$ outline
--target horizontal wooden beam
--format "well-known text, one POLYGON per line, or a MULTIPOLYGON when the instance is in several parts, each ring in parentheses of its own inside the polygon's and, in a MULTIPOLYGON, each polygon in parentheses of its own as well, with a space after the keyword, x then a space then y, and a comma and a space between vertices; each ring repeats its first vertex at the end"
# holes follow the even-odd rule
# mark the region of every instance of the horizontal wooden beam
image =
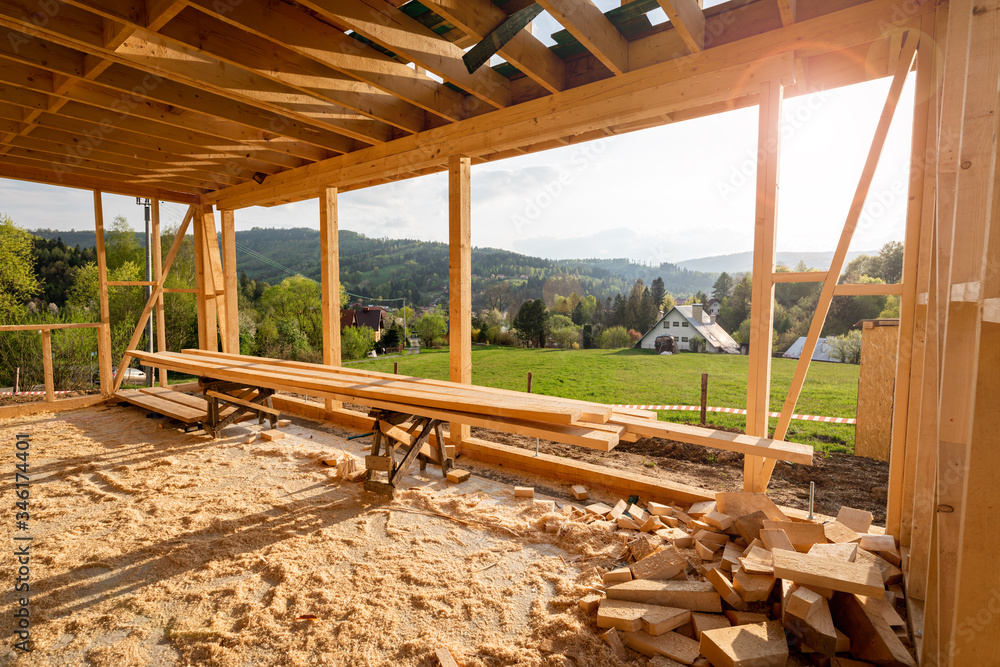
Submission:
POLYGON ((899 295, 903 293, 903 286, 900 284, 890 284, 873 283, 869 284, 840 284, 836 285, 833 292, 834 296, 855 296, 878 295, 899 295))
POLYGON ((0 331, 34 331, 70 329, 83 328, 100 328, 102 323, 63 323, 15 325, 0 325, 0 331))
POLYGON ((811 272, 776 272, 772 273, 772 282, 777 283, 821 282, 826 280, 828 272, 817 271, 811 272))
MULTIPOLYGON (((471 157, 577 133, 600 129, 613 121, 624 122, 641 119, 694 105, 727 99, 741 91, 745 94, 756 89, 762 80, 794 77, 793 54, 787 53, 762 62, 751 72, 742 66, 714 69, 703 63, 690 62, 679 68, 672 63, 554 94, 550 97, 494 112, 483 117, 463 121, 271 177, 265 185, 244 184, 209 195, 208 199, 222 208, 238 208, 265 203, 304 191, 313 193, 325 185, 343 186, 381 176, 394 175, 422 168, 440 166, 446 156, 441 151, 444 145, 452 153, 471 157)), ((699 54, 710 58, 712 50, 699 54)))
POLYGON ((195 204, 200 200, 197 192, 183 192, 154 185, 147 185, 123 182, 112 178, 81 175, 71 170, 66 171, 14 164, 5 159, 0 159, 0 177, 5 178, 89 190, 96 190, 133 197, 140 197, 185 204, 195 204))
POLYGON ((100 395, 87 395, 78 397, 59 399, 50 402, 42 401, 12 405, 0 407, 0 422, 12 419, 24 417, 44 412, 57 412, 87 408, 104 403, 106 399, 100 395))

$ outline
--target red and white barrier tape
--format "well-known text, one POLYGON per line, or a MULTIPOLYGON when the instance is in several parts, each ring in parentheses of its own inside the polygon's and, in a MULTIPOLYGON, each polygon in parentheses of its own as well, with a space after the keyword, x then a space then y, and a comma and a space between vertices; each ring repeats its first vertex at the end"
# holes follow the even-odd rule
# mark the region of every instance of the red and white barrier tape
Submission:
MULTIPOLYGON (((633 409, 651 410, 700 411, 700 406, 678 405, 616 405, 612 407, 621 407, 633 409)), ((800 420, 842 424, 855 424, 856 420, 852 418, 831 417, 793 414, 792 419, 800 420)), ((746 414, 746 410, 737 408, 707 407, 705 411, 714 412, 736 414, 746 414)), ((770 412, 769 417, 780 417, 780 413, 774 412, 770 412)))
MULTIPOLYGON (((0 396, 9 396, 13 395, 22 396, 26 396, 45 395, 46 391, 24 391, 13 393, 15 392, 0 392, 0 396)), ((67 394, 72 392, 60 390, 58 391, 54 391, 54 394, 67 394)))

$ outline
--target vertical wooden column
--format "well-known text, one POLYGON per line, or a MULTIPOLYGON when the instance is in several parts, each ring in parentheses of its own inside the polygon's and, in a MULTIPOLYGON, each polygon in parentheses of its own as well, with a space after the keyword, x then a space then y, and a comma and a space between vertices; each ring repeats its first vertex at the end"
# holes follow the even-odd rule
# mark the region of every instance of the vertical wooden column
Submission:
POLYGON ((53 366, 51 342, 51 329, 42 329, 41 333, 45 395, 45 402, 54 402, 55 398, 54 389, 53 366))
MULTIPOLYGON (((763 83, 760 88, 756 199, 749 363, 747 390, 747 405, 746 434, 759 437, 768 437, 774 286, 772 277, 776 260, 776 223, 783 86, 778 80, 763 83)), ((764 475, 765 458, 757 456, 746 456, 744 467, 744 491, 764 491, 770 474, 764 475)))
MULTIPOLYGON (((468 157, 454 156, 449 161, 449 313, 450 381, 470 384, 472 380, 471 345, 471 161, 468 157)), ((451 423, 450 428, 450 443, 460 446, 462 441, 470 436, 470 426, 451 423)))
POLYGON ((99 283, 99 305, 101 325, 98 335, 98 350, 100 383, 102 395, 109 396, 113 393, 112 362, 112 356, 110 330, 110 315, 104 229, 102 194, 100 191, 94 191, 96 246, 99 283))
MULTIPOLYGON (((151 203, 152 214, 151 219, 151 243, 152 275, 155 282, 160 283, 162 272, 161 225, 159 200, 153 199, 151 203)), ((162 291, 156 301, 155 310, 156 320, 157 350, 161 352, 166 350, 166 340, 164 302, 162 291)), ((160 387, 168 387, 168 370, 160 367, 157 371, 160 387)))
POLYGON ((211 205, 200 207, 196 217, 195 238, 196 272, 199 306, 198 310, 199 320, 199 348, 218 352, 218 317, 215 288, 210 257, 209 239, 214 241, 216 237, 216 226, 214 212, 211 205))
MULTIPOLYGON (((333 366, 340 366, 342 362, 341 352, 340 309, 338 189, 328 186, 322 190, 319 198, 320 214, 321 289, 322 295, 323 364, 333 366)), ((325 402, 327 411, 342 408, 342 402, 327 398, 325 402)))
MULTIPOLYGON (((902 536, 903 510, 906 501, 904 473, 907 457, 907 431, 909 422, 911 371, 915 351, 922 354, 922 339, 922 332, 917 336, 916 303, 920 260, 926 257, 920 246, 924 204, 924 190, 928 134, 933 95, 934 35, 934 15, 922 18, 922 33, 917 58, 917 74, 911 144, 906 227, 904 239, 904 258, 902 278, 903 290, 900 307, 899 337, 897 347, 890 448, 890 468, 887 505, 886 532, 898 538, 902 536)), ((923 362, 919 356, 916 363, 923 362)))
POLYGON ((235 223, 234 210, 221 210, 222 252, 222 266, 224 274, 226 335, 228 342, 228 353, 240 354, 238 283, 235 238, 235 223))
POLYGON ((1000 607, 1000 575, 994 566, 996 549, 1000 549, 1000 538, 982 530, 981 518, 1000 508, 996 486, 998 439, 995 434, 998 397, 993 391, 1000 368, 997 350, 983 348, 984 292, 995 278, 997 257, 987 251, 1000 246, 992 239, 1000 198, 996 181, 1000 124, 1000 49, 1000 0, 953 1, 950 5, 948 59, 955 57, 964 75, 964 94, 942 99, 944 117, 961 117, 957 126, 942 126, 942 133, 958 131, 959 147, 942 164, 954 182, 954 195, 939 214, 941 221, 951 217, 950 269, 940 274, 948 287, 942 365, 938 432, 937 524, 938 538, 938 605, 926 608, 926 624, 937 624, 937 654, 925 652, 926 663, 946 666, 1000 664, 1000 647, 987 628, 975 631, 985 612, 993 616, 1000 607), (978 416, 988 423, 976 426, 978 416), (963 35, 968 45, 960 49, 963 35))
POLYGON ((195 270, 196 305, 198 333, 198 347, 203 350, 207 350, 206 321, 205 274, 205 255, 203 239, 203 211, 201 206, 196 206, 193 218, 193 238, 195 270))

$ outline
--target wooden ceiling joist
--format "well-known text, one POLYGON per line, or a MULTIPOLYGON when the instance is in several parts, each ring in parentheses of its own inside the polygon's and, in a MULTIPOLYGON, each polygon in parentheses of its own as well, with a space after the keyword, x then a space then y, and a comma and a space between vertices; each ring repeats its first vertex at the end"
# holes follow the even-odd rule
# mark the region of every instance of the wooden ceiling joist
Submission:
MULTIPOLYGON (((497 52, 505 59, 550 92, 557 92, 565 88, 565 62, 527 30, 522 30, 497 52)), ((478 41, 483 39, 507 19, 509 15, 490 0, 427 0, 424 4, 478 41)))
POLYGON ((223 21, 255 35, 282 43, 288 48, 355 79, 398 97, 441 118, 454 121, 486 112, 495 108, 475 98, 470 98, 417 72, 405 64, 386 55, 301 9, 282 2, 276 2, 269 5, 255 2, 244 2, 220 8, 215 0, 190 0, 191 4, 223 21))
POLYGON ((481 100, 497 108, 510 106, 509 80, 486 67, 470 74, 462 61, 463 49, 444 39, 385 0, 301 0, 303 4, 338 25, 347 27, 370 40, 424 68, 481 100))
POLYGON ((629 70, 629 44, 618 30, 591 0, 538 0, 540 4, 582 44, 614 74, 621 75, 629 70))
POLYGON ((702 0, 657 0, 664 11, 692 54, 701 51, 705 48, 705 27, 706 21, 702 6, 702 0))

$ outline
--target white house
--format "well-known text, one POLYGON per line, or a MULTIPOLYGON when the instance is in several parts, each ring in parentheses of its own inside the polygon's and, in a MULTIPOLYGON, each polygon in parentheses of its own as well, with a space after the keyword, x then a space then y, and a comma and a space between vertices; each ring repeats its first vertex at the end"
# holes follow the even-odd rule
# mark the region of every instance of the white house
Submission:
POLYGON ((680 350, 688 350, 691 337, 702 337, 706 342, 706 352, 719 353, 740 354, 740 346, 732 338, 716 321, 716 316, 705 312, 701 304, 688 305, 676 306, 670 310, 645 333, 635 346, 645 349, 655 349, 655 341, 658 336, 673 335, 680 350))

